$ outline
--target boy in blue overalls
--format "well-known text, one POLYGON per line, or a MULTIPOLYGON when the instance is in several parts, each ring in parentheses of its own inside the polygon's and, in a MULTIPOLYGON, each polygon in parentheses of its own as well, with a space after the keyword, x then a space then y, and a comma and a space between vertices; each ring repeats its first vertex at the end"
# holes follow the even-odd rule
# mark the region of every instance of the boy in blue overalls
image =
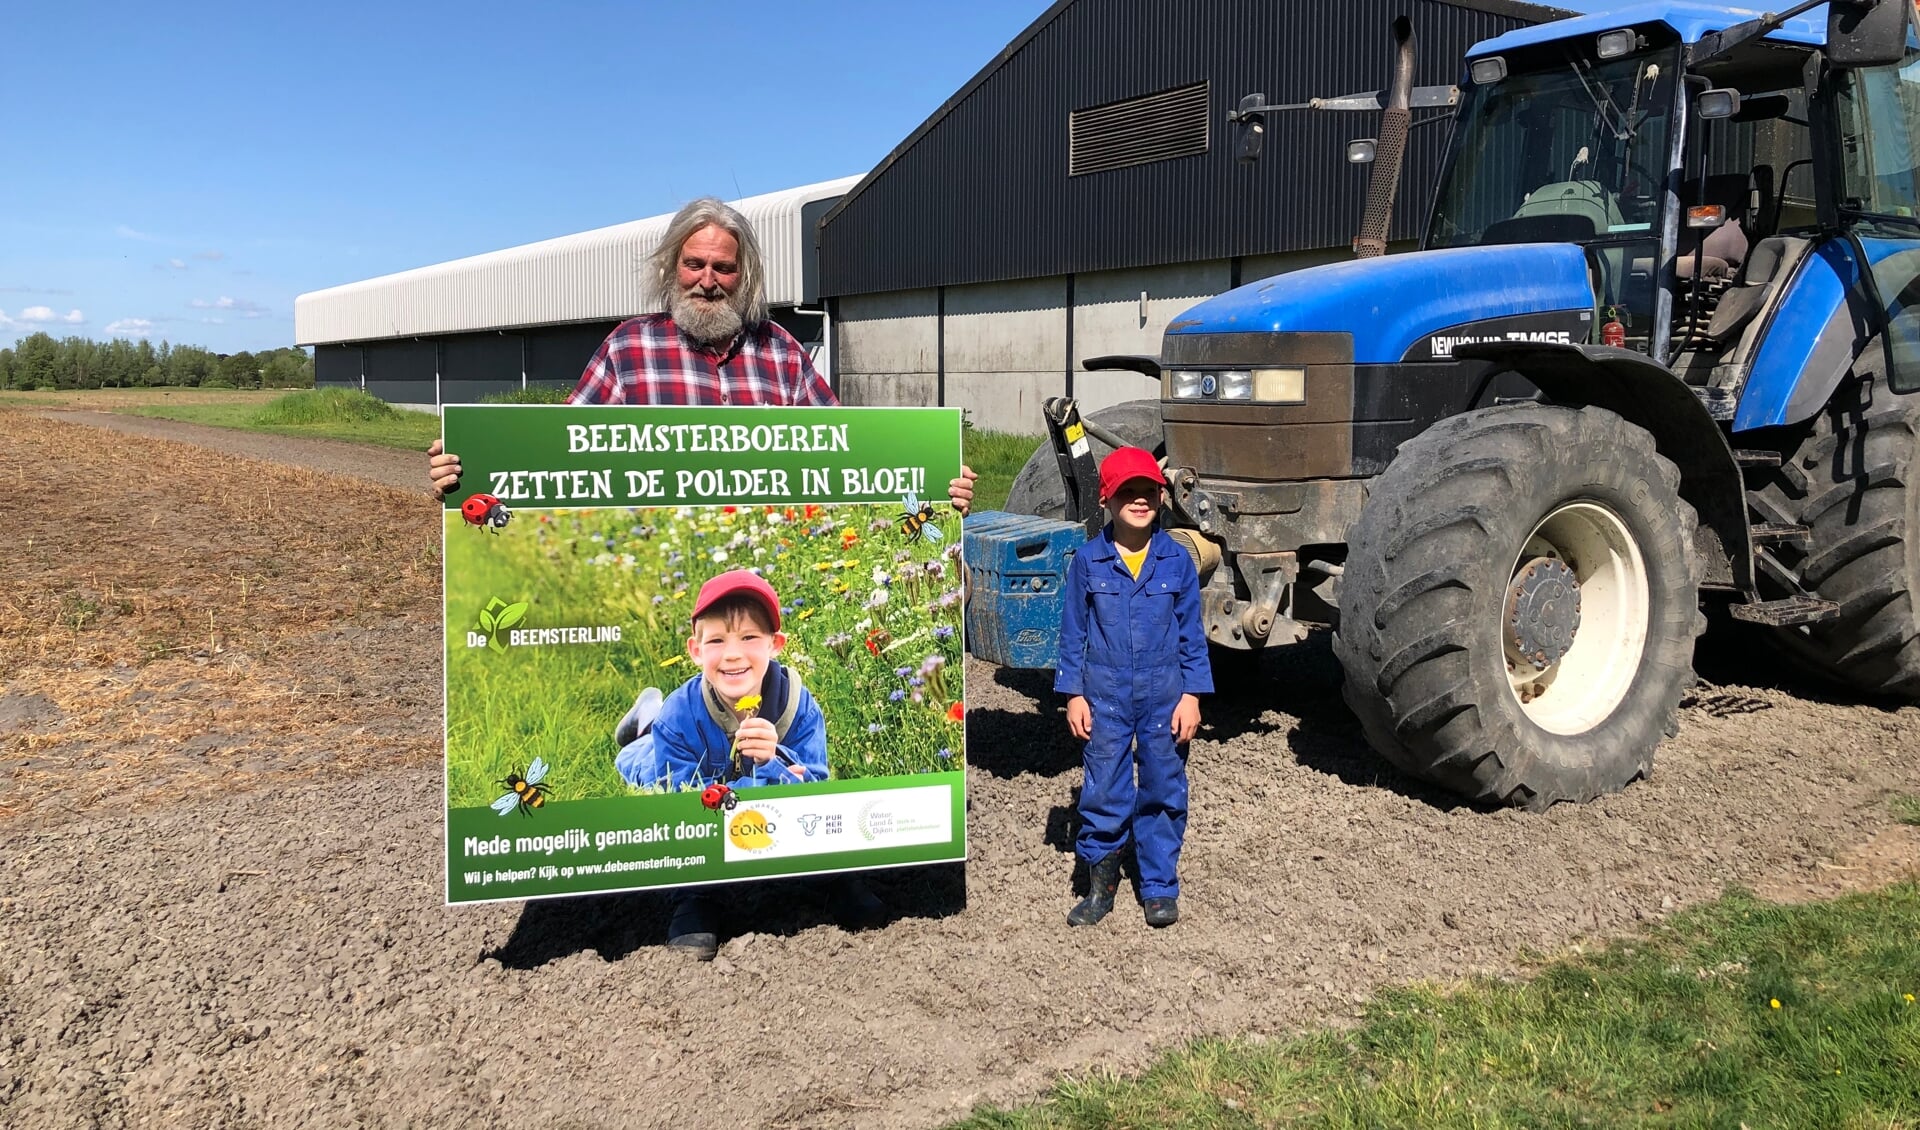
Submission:
POLYGON ((1112 451, 1100 466, 1100 501, 1110 517, 1107 525, 1076 553, 1068 573, 1055 690, 1070 695, 1066 716, 1074 736, 1086 740, 1076 854, 1090 866, 1089 893, 1067 915, 1070 925, 1095 925, 1111 911, 1120 874, 1120 850, 1131 836, 1137 857, 1145 921, 1160 928, 1178 921, 1178 865, 1187 819, 1186 753, 1200 722, 1197 695, 1213 691, 1195 569, 1187 552, 1157 527, 1166 480, 1152 454, 1133 446, 1112 451))

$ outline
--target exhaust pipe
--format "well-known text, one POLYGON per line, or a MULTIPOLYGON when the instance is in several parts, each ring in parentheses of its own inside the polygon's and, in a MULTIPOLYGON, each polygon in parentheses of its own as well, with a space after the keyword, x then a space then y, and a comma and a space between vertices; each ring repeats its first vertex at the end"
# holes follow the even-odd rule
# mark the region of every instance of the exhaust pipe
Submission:
POLYGON ((1414 67, 1414 45, 1410 19, 1401 15, 1392 23, 1397 53, 1393 79, 1382 118, 1361 230, 1351 245, 1357 258, 1384 256, 1411 123, 1410 106, 1414 67))

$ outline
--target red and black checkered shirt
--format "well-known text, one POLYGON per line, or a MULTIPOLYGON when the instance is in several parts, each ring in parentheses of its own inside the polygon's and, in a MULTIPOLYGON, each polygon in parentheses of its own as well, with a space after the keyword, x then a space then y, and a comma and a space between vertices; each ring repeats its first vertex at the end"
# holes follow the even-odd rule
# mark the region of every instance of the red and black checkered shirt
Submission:
POLYGON ((594 353, 568 402, 580 405, 713 405, 836 406, 839 401, 814 367, 806 350, 783 328, 769 320, 742 332, 731 345, 717 352, 687 338, 666 313, 631 318, 617 326, 594 353))

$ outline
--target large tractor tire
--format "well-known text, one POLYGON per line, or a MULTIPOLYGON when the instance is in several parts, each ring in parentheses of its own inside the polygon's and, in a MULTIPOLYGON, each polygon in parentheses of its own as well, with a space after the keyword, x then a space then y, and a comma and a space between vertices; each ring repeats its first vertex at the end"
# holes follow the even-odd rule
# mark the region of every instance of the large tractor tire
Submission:
POLYGON ((1811 593, 1840 604, 1838 619, 1811 626, 1777 629, 1778 639, 1794 656, 1824 676, 1869 694, 1920 700, 1920 394, 1893 394, 1879 376, 1883 356, 1876 342, 1862 355, 1861 380, 1847 384, 1756 492, 1756 507, 1771 519, 1804 525, 1811 531, 1805 549, 1784 546, 1771 550, 1811 593))
POLYGON ((1474 801, 1540 809, 1621 789, 1650 770, 1654 747, 1677 731, 1678 700, 1691 684, 1693 642, 1705 623, 1697 602, 1702 566, 1693 553, 1696 513, 1679 496, 1676 466, 1657 454, 1650 434, 1607 410, 1529 404, 1496 407, 1449 418, 1407 443, 1377 481, 1350 535, 1334 649, 1344 668, 1345 696, 1374 748, 1395 765, 1474 801))
MULTIPOLYGON (((1011 512, 1059 519, 1065 517, 1066 491, 1051 444, 1043 442, 1023 466, 1011 486, 1005 509, 1011 512)), ((1118 435, 1130 445, 1145 448, 1158 458, 1164 455, 1163 427, 1157 400, 1127 401, 1087 414, 1087 419, 1118 435)), ((1104 458, 1113 448, 1088 434, 1096 461, 1104 458)))

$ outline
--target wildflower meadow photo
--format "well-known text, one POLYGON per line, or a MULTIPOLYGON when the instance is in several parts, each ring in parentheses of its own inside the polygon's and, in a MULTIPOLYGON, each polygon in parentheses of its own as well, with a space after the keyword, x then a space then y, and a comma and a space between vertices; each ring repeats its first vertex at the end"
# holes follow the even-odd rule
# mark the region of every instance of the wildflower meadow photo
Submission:
POLYGON ((946 483, 960 466, 960 414, 946 409, 745 409, 456 406, 445 410, 446 447, 461 454, 466 475, 445 509, 447 900, 468 902, 692 884, 965 858, 961 521, 946 502, 946 483), (777 751, 757 764, 739 740, 752 718, 770 722, 777 751))

